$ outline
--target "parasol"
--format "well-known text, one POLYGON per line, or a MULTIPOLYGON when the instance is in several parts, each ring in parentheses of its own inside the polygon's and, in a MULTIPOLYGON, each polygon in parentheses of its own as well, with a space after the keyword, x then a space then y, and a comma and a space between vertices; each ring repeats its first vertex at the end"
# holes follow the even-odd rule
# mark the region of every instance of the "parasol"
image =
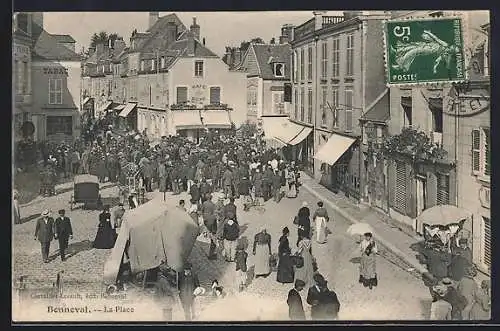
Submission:
POLYGON ((452 223, 457 223, 462 220, 465 220, 471 217, 471 213, 464 209, 451 205, 438 205, 425 210, 418 216, 418 221, 423 224, 434 225, 446 225, 452 223))
POLYGON ((369 224, 365 223, 358 223, 350 226, 347 230, 347 232, 348 234, 353 236, 358 235, 363 235, 366 233, 373 233, 373 229, 372 228, 369 224))

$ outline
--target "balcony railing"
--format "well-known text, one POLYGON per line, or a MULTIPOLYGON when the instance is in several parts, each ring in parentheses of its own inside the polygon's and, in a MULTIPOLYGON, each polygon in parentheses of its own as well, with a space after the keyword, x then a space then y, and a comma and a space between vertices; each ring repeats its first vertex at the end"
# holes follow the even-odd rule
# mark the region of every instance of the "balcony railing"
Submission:
POLYGON ((344 16, 323 16, 322 19, 322 26, 323 28, 327 26, 340 23, 344 21, 344 16))
POLYGON ((228 111, 226 110, 231 110, 233 109, 228 106, 228 104, 209 104, 201 106, 199 105, 188 103, 177 103, 179 104, 174 104, 170 106, 171 111, 172 110, 221 110, 228 111))

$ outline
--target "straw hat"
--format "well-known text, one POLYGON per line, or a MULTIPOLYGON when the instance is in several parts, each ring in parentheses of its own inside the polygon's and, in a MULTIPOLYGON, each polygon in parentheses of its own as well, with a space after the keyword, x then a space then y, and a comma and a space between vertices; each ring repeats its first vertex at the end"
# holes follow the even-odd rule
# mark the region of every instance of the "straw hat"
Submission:
POLYGON ((42 212, 41 216, 45 216, 44 217, 49 215, 49 213, 50 213, 48 209, 46 209, 42 212))
POLYGON ((433 291, 438 295, 442 297, 445 296, 448 290, 447 286, 445 285, 437 285, 433 287, 433 291))
POLYGON ((202 287, 198 287, 194 290, 193 295, 196 296, 201 296, 205 294, 206 290, 202 287))

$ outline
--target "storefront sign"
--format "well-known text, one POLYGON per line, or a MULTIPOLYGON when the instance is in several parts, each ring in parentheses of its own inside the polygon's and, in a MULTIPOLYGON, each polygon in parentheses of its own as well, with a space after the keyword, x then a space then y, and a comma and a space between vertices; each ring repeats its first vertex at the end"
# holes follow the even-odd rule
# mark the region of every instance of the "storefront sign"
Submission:
POLYGON ((62 67, 64 68, 58 67, 57 68, 51 67, 47 67, 43 68, 43 73, 47 75, 66 75, 67 77, 68 73, 67 68, 62 67))
POLYGON ((192 91, 192 95, 191 100, 192 103, 198 105, 202 105, 205 103, 206 97, 206 91, 207 87, 206 85, 196 84, 191 87, 192 91))
POLYGON ((457 116, 466 117, 475 115, 485 111, 490 108, 490 97, 486 91, 479 91, 473 94, 468 94, 455 98, 449 96, 443 97, 443 110, 448 114, 453 116, 457 116), (458 105, 459 108, 458 111, 454 108, 458 105))

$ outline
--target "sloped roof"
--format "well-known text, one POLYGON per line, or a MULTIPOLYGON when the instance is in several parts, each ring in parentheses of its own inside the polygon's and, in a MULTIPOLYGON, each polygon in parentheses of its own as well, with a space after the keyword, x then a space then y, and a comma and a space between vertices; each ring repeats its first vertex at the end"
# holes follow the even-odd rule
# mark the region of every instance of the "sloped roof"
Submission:
POLYGON ((70 35, 64 34, 54 34, 52 35, 58 42, 63 43, 76 43, 76 42, 70 35))
POLYGON ((177 27, 177 39, 183 36, 184 32, 188 30, 185 25, 179 19, 176 14, 170 14, 159 18, 156 22, 151 28, 147 30, 146 34, 141 34, 140 38, 144 38, 140 45, 137 45, 136 50, 140 52, 151 52, 157 49, 166 49, 168 41, 167 38, 167 27, 170 22, 176 23, 177 27))
POLYGON ((33 50, 33 56, 35 59, 54 60, 80 61, 82 57, 75 52, 65 46, 60 44, 57 39, 54 35, 50 34, 42 28, 36 24, 32 24, 33 50))
POLYGON ((267 44, 252 44, 251 46, 254 50, 260 71, 260 76, 264 79, 278 79, 274 76, 273 67, 273 63, 285 63, 285 77, 279 79, 283 79, 290 80, 290 58, 291 46, 288 44, 281 44, 277 45, 267 44))

